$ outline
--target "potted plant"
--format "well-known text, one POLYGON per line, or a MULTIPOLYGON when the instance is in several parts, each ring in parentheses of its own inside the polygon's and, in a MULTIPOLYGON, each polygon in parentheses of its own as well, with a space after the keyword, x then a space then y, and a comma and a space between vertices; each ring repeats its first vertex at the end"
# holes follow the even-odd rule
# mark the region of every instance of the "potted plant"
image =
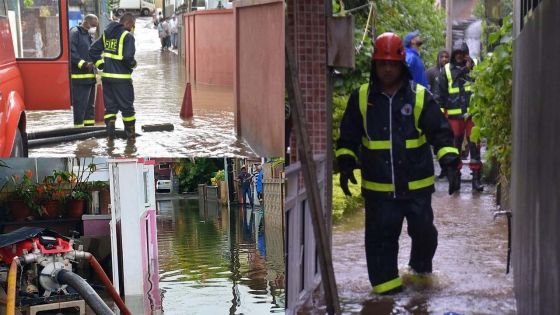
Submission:
POLYGON ((87 205, 87 202, 91 200, 91 194, 87 191, 78 190, 74 190, 67 196, 66 203, 66 215, 70 218, 81 218, 87 205))
POLYGON ((7 187, 12 186, 8 193, 7 200, 7 207, 14 221, 23 221, 32 216, 34 211, 37 207, 34 202, 34 193, 35 185, 32 180, 33 174, 31 170, 26 170, 21 178, 19 175, 13 175, 8 178, 2 189, 3 190, 7 187))
POLYGON ((78 170, 77 174, 70 172, 65 172, 63 176, 70 183, 70 191, 66 198, 66 206, 67 216, 71 218, 81 218, 89 202, 91 201, 90 184, 88 180, 91 174, 96 171, 96 166, 93 162, 89 164, 78 164, 78 170))
POLYGON ((47 219, 55 219, 60 216, 61 200, 64 199, 63 182, 64 182, 63 178, 64 174, 58 171, 54 171, 52 175, 46 176, 43 180, 42 184, 37 185, 36 190, 37 196, 37 200, 39 204, 41 217, 47 219))

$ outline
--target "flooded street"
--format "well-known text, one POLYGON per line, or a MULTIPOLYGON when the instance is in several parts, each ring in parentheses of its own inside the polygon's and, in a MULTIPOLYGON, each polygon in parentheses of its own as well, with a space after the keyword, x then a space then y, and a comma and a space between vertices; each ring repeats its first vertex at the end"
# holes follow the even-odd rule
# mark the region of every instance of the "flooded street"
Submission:
POLYGON ((198 199, 158 201, 158 236, 160 275, 160 287, 162 291, 163 309, 164 314, 257 314, 284 313, 285 298, 284 281, 284 262, 275 258, 278 251, 283 258, 281 247, 275 249, 274 240, 283 237, 274 233, 279 230, 271 226, 267 228, 265 233, 263 210, 257 207, 254 211, 250 208, 224 207, 208 204, 207 210, 199 206, 198 199))
MULTIPOLYGON (((439 233, 437 250, 434 259, 433 284, 425 289, 411 283, 407 266, 410 253, 410 239, 406 231, 406 222, 400 236, 399 265, 400 274, 405 285, 405 291, 393 296, 382 297, 370 294, 371 288, 368 278, 364 244, 364 212, 360 211, 345 218, 342 223, 334 227, 333 242, 333 254, 335 275, 338 286, 341 304, 344 314, 443 314, 448 311, 460 314, 516 314, 516 305, 513 292, 513 274, 506 275, 507 239, 507 221, 505 217, 498 217, 494 222, 495 199, 492 193, 472 194, 470 182, 462 182, 461 194, 452 196, 447 195, 447 181, 441 181, 436 184, 436 192, 433 196, 433 207, 436 227, 439 233)), ((486 187, 486 191, 494 187, 486 187)))
MULTIPOLYGON (((135 104, 137 122, 135 131, 142 135, 137 138, 135 145, 126 145, 126 139, 117 139, 112 147, 108 147, 105 138, 81 140, 48 145, 30 149, 29 155, 33 157, 90 156, 197 156, 244 157, 256 155, 247 143, 236 136, 233 107, 233 92, 231 87, 199 86, 193 88, 193 100, 194 118, 188 121, 181 119, 179 115, 185 90, 185 66, 179 55, 174 51, 160 51, 161 47, 157 32, 154 28, 150 18, 139 18, 136 23, 135 37, 136 41, 136 58, 138 66, 133 73, 133 81, 135 93, 135 104), (174 132, 142 132, 142 125, 169 123, 174 124, 174 132)), ((55 111, 27 111, 27 124, 29 132, 67 127, 73 127, 72 110, 59 110, 55 111)), ((123 127, 120 115, 117 121, 117 128, 123 127)))

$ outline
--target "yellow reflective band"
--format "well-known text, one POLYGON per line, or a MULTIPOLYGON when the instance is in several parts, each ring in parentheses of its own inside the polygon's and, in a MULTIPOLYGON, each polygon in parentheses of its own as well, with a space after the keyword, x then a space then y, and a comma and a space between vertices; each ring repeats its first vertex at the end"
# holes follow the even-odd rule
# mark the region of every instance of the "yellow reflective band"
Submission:
POLYGON ((438 150, 437 155, 438 160, 442 158, 444 156, 449 153, 454 153, 458 155, 459 153, 458 149, 454 147, 443 147, 438 150))
POLYGON ((430 177, 423 179, 409 182, 408 185, 409 190, 415 190, 425 188, 430 186, 434 184, 435 182, 435 176, 430 176, 430 177))
POLYGON ((135 116, 131 116, 129 117, 124 117, 122 118, 124 122, 127 122, 136 120, 135 116))
POLYGON ((449 114, 447 115, 462 115, 463 113, 462 114, 462 109, 458 108, 460 109, 448 109, 447 113, 449 114))
POLYGON ((394 185, 390 183, 382 183, 369 181, 362 179, 362 187, 365 189, 380 192, 392 192, 396 189, 394 189, 394 185))
POLYGON ((105 114, 104 117, 104 119, 112 118, 118 116, 115 114, 105 114))
POLYGON ((368 84, 362 84, 359 90, 359 107, 362 117, 363 121, 364 133, 367 134, 367 100, 368 94, 367 96, 368 88, 368 84))
POLYGON ((96 61, 95 65, 98 69, 100 65, 104 63, 104 60, 102 59, 98 59, 100 60, 96 61))
POLYGON ((422 134, 422 131, 419 126, 419 120, 423 109, 424 103, 425 87, 419 84, 416 84, 416 95, 414 109, 414 118, 415 128, 418 130, 419 134, 422 134))
POLYGON ((407 139, 406 142, 406 148, 408 149, 412 149, 420 147, 426 143, 427 141, 425 136, 423 135, 419 137, 421 138, 415 139, 407 139))
POLYGON ((132 78, 131 74, 120 74, 108 73, 104 72, 100 75, 103 77, 108 78, 127 79, 131 79, 132 78))
POLYGON ((472 127, 471 132, 471 136, 470 138, 471 142, 476 143, 480 140, 480 127, 479 127, 475 125, 475 126, 472 127))
POLYGON ((84 124, 95 124, 95 120, 84 120, 84 124))
POLYGON ((344 155, 348 155, 352 156, 355 160, 358 160, 357 156, 352 150, 345 148, 341 148, 337 150, 336 149, 335 156, 338 157, 344 155))
POLYGON ((77 128, 84 127, 84 124, 74 124, 74 128, 77 128))
POLYGON ((467 92, 471 92, 472 90, 470 83, 465 83, 464 86, 464 90, 467 92))
POLYGON ((387 150, 391 148, 391 142, 388 140, 377 140, 371 141, 366 138, 367 137, 362 137, 362 145, 366 148, 370 150, 387 150))
MULTIPOLYGON (((118 52, 116 55, 111 53, 104 52, 103 55, 103 57, 105 57, 117 60, 122 60, 124 56, 123 55, 123 46, 125 36, 129 33, 128 31, 124 31, 121 35, 119 39, 119 43, 118 52)), ((105 36, 103 36, 104 46, 105 48, 105 36)))
POLYGON ((80 70, 85 62, 85 60, 80 60, 80 62, 78 63, 78 67, 80 70))
POLYGON ((444 108, 440 108, 440 111, 443 113, 445 113, 445 109, 444 108))
POLYGON ((402 286, 402 280, 398 277, 394 279, 384 283, 374 286, 372 290, 375 293, 379 294, 384 293, 402 286))
POLYGON ((71 74, 71 78, 74 79, 80 79, 91 78, 95 78, 95 74, 71 74))
POLYGON ((460 92, 460 91, 458 87, 453 87, 453 81, 451 72, 450 67, 450 63, 449 63, 444 66, 448 82, 448 93, 451 94, 455 94, 460 92))

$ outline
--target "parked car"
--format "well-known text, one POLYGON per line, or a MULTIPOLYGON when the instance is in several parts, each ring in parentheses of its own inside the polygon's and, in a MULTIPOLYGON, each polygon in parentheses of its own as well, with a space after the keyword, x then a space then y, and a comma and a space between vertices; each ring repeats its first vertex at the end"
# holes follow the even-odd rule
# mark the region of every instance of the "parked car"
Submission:
POLYGON ((156 182, 156 192, 160 193, 161 192, 166 192, 170 193, 172 188, 172 185, 171 180, 167 179, 158 179, 156 182))

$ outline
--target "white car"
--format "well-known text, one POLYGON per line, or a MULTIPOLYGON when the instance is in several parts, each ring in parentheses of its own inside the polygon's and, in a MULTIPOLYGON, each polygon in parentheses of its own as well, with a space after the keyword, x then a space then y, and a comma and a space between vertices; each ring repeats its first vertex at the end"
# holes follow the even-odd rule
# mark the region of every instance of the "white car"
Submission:
POLYGON ((171 192, 171 180, 167 180, 161 179, 156 181, 156 192, 171 192))

